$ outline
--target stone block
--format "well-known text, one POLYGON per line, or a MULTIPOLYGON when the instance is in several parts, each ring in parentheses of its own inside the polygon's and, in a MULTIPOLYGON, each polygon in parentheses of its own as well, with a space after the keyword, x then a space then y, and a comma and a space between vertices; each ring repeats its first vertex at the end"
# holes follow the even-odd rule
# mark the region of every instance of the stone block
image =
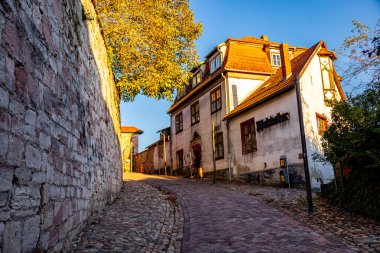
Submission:
POLYGON ((44 216, 43 223, 43 229, 47 229, 51 227, 53 225, 54 209, 52 208, 47 209, 44 213, 43 218, 44 216))
MULTIPOLYGON (((1 145, 0 152, 0 162, 4 163, 5 164, 7 152, 8 152, 8 145, 9 141, 8 137, 8 133, 4 132, 0 132, 0 141, 1 145)), ((1 189, 1 185, 0 187, 1 189)))
POLYGON ((51 144, 51 137, 43 132, 40 132, 39 139, 40 146, 44 149, 46 149, 46 150, 50 148, 51 144))
POLYGON ((11 116, 8 112, 8 111, 3 108, 0 108, 0 129, 6 130, 6 131, 10 130, 11 124, 11 116))
POLYGON ((22 244, 22 251, 25 252, 30 252, 35 248, 36 248, 40 232, 40 216, 36 216, 31 218, 25 221, 23 229, 22 244))
POLYGON ((4 89, 0 87, 0 107, 4 108, 8 108, 9 102, 9 95, 8 91, 7 91, 4 89))
POLYGON ((51 199, 55 200, 59 200, 61 197, 61 188, 57 186, 50 186, 50 195, 51 199))
POLYGON ((39 242, 39 246, 43 249, 47 249, 49 245, 49 241, 50 233, 48 232, 44 232, 40 237, 39 242))
POLYGON ((25 112, 25 108, 23 104, 20 103, 13 99, 9 102, 9 111, 12 116, 12 117, 16 117, 18 119, 24 119, 25 112))
POLYGON ((27 111, 26 109, 25 116, 25 122, 30 125, 34 127, 36 126, 36 112, 33 110, 28 109, 27 111))
POLYGON ((13 167, 2 165, 0 165, 0 192, 9 191, 12 189, 13 167))
POLYGON ((3 238, 3 251, 5 252, 9 252, 16 253, 21 252, 21 242, 22 230, 22 226, 21 222, 17 221, 10 221, 5 223, 4 233, 3 238))
POLYGON ((8 193, 4 192, 0 193, 0 207, 4 207, 6 205, 8 197, 8 193))
POLYGON ((29 144, 27 144, 26 149, 25 156, 26 164, 29 168, 40 169, 41 167, 42 158, 41 155, 41 151, 29 144))
POLYGON ((11 219, 11 209, 7 208, 2 208, 4 209, 0 209, 0 221, 5 222, 3 221, 7 221, 11 219))
POLYGON ((47 180, 47 178, 46 173, 42 172, 35 172, 37 173, 33 173, 32 177, 32 181, 39 184, 45 183, 47 180))
POLYGON ((9 165, 13 165, 18 166, 20 165, 24 155, 24 151, 25 147, 24 146, 24 142, 20 139, 14 136, 10 135, 9 138, 9 145, 7 157, 7 162, 9 165))
POLYGON ((16 185, 23 184, 28 184, 30 181, 32 177, 32 171, 24 166, 20 167, 17 167, 14 171, 14 180, 17 181, 16 185))
POLYGON ((14 61, 15 60, 9 57, 6 57, 6 71, 7 75, 4 76, 4 80, 3 80, 8 90, 12 92, 15 90, 15 81, 14 74, 13 76, 15 66, 14 61))
POLYGON ((23 210, 29 209, 33 209, 39 206, 40 204, 40 193, 39 188, 30 186, 29 187, 23 186, 19 187, 16 187, 14 191, 12 200, 11 205, 12 208, 16 210, 21 209, 25 209, 23 210))
POLYGON ((5 227, 5 224, 2 222, 0 222, 0 245, 2 245, 2 240, 5 227))

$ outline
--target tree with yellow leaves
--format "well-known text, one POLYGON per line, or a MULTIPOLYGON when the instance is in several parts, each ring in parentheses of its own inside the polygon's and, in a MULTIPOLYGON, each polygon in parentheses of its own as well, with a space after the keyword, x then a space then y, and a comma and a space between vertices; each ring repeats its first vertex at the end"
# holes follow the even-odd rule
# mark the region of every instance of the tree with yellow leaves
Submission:
POLYGON ((184 83, 188 82, 191 68, 197 64, 198 58, 194 42, 200 35, 202 31, 202 25, 194 21, 193 12, 189 9, 189 0, 95 0, 96 6, 107 43, 109 54, 117 84, 121 93, 121 98, 126 101, 132 101, 137 94, 141 94, 158 99, 171 99, 175 90, 182 88, 184 83))

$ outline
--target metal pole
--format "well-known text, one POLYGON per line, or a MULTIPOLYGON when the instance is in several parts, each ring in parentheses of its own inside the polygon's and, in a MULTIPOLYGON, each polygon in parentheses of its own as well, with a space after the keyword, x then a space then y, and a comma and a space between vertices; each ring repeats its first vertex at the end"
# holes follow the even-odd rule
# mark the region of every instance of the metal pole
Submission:
POLYGON ((214 122, 212 122, 212 143, 213 159, 213 182, 215 185, 216 181, 216 172, 215 155, 215 129, 214 122))
POLYGON ((130 172, 134 171, 133 170, 133 166, 132 168, 133 164, 133 149, 134 145, 132 141, 131 143, 131 152, 130 167, 130 172))
POLYGON ((302 109, 302 104, 300 90, 300 86, 299 77, 297 74, 295 78, 296 80, 296 88, 297 102, 299 121, 301 138, 302 150, 302 156, 304 165, 305 175, 306 184, 307 196, 308 208, 308 212, 313 212, 312 194, 311 189, 311 185, 309 171, 308 159, 306 145, 306 140, 305 133, 303 116, 302 109))
POLYGON ((165 176, 167 176, 166 159, 166 144, 165 146, 166 142, 165 144, 165 138, 166 138, 165 134, 163 134, 164 138, 164 157, 165 169, 164 167, 165 172, 165 176))

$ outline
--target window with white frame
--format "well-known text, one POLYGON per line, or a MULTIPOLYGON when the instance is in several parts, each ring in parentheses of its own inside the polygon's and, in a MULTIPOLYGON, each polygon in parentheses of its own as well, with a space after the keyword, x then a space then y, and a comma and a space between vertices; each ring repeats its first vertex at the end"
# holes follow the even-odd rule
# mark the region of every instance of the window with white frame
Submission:
POLYGON ((281 65, 280 54, 276 53, 273 53, 272 56, 272 65, 275 66, 279 66, 281 65))
POLYGON ((216 71, 216 70, 220 68, 221 64, 221 54, 218 54, 217 56, 212 59, 211 58, 210 65, 210 74, 211 74, 216 71))

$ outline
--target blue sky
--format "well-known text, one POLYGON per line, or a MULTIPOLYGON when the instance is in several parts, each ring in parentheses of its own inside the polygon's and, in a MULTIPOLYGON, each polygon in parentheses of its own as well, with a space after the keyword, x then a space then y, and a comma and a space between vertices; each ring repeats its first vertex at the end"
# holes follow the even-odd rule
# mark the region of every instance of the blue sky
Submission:
MULTIPOLYGON (((248 35, 258 37, 264 34, 268 35, 269 40, 286 43, 298 46, 309 47, 321 40, 325 41, 329 49, 338 49, 353 27, 351 21, 356 20, 373 28, 380 16, 380 0, 316 0, 294 1, 274 0, 270 1, 256 0, 190 0, 196 21, 203 23, 203 35, 195 42, 201 59, 218 44, 224 41, 229 37, 236 38, 243 37, 248 35)), ((157 131, 170 125, 170 119, 166 112, 172 103, 164 100, 159 101, 138 95, 133 103, 121 103, 121 125, 134 125, 143 130, 145 134, 139 135, 139 152, 159 138, 157 131)), ((344 67, 345 59, 341 57, 335 63, 339 74, 344 67)))

